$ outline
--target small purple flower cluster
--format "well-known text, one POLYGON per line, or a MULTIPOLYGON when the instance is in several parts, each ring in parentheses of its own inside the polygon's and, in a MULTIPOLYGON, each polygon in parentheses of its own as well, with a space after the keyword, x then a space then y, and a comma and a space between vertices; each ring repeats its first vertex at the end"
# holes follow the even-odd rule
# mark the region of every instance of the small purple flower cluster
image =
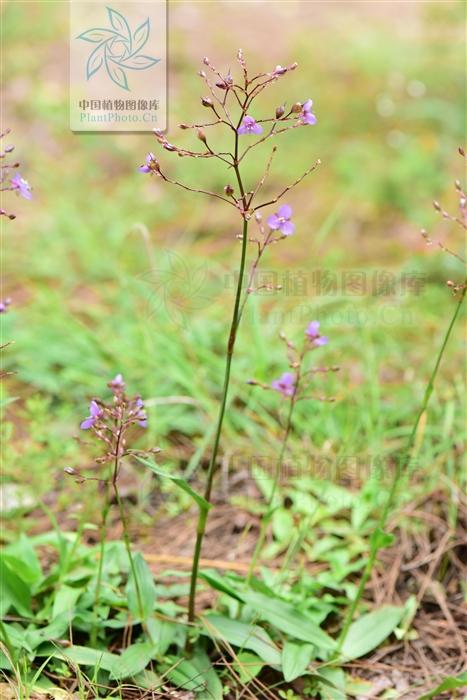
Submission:
MULTIPOLYGON (((283 373, 281 377, 273 381, 270 387, 260 385, 264 388, 271 388, 288 398, 294 398, 298 392, 299 387, 303 388, 303 380, 305 376, 318 372, 337 371, 338 367, 321 367, 304 373, 302 365, 305 355, 311 350, 328 344, 328 337, 320 335, 320 322, 316 320, 310 322, 305 331, 305 343, 301 352, 297 351, 293 343, 281 335, 281 338, 286 342, 289 355, 289 361, 291 368, 295 371, 283 373)), ((259 384, 253 381, 252 384, 259 384)))
POLYGON ((147 428, 147 416, 144 407, 144 403, 140 395, 130 399, 125 395, 125 385, 122 375, 118 374, 108 385, 114 396, 112 404, 108 404, 98 399, 94 399, 90 401, 89 415, 80 424, 81 429, 86 430, 93 428, 102 438, 102 431, 109 427, 107 424, 114 426, 116 422, 121 425, 122 429, 127 429, 131 424, 136 424, 143 428, 147 428))
MULTIPOLYGON (((7 159, 14 149, 14 145, 7 145, 0 152, 0 160, 3 161, 0 167, 0 191, 12 191, 26 199, 31 200, 32 196, 31 186, 18 172, 11 177, 11 171, 20 167, 20 162, 9 163, 7 159)), ((0 216, 5 216, 10 219, 16 219, 15 214, 9 213, 0 207, 0 216)), ((7 129, 6 131, 0 134, 0 140, 9 134, 11 130, 7 129)))

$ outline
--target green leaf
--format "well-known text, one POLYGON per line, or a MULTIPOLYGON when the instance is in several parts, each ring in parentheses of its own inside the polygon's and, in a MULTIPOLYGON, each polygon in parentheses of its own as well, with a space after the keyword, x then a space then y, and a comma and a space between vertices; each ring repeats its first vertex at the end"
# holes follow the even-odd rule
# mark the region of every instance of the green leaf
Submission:
POLYGON ((52 612, 52 617, 54 618, 66 612, 71 615, 78 599, 83 592, 83 589, 69 586, 63 584, 59 589, 55 596, 52 612))
POLYGON ((68 629, 70 621, 70 617, 66 612, 57 617, 49 624, 43 627, 27 630, 25 634, 28 643, 32 649, 35 649, 44 642, 49 642, 55 640, 59 640, 63 638, 68 629))
POLYGON ((137 459, 146 466, 158 476, 172 480, 178 487, 189 495, 196 503, 202 512, 208 512, 212 505, 191 488, 187 481, 180 477, 175 476, 162 470, 154 463, 148 460, 138 456, 137 459))
POLYGON ((25 581, 25 583, 31 585, 39 583, 43 575, 40 563, 34 548, 30 539, 22 534, 18 540, 13 544, 5 548, 2 557, 4 560, 17 575, 25 581))
POLYGON ((31 603, 31 594, 29 586, 25 581, 12 571, 4 560, 0 558, 0 578, 1 586, 0 617, 3 617, 12 607, 21 615, 28 617, 32 616, 31 603))
POLYGON ((185 659, 180 660, 179 658, 172 656, 167 657, 170 666, 165 665, 160 667, 160 671, 176 686, 183 689, 200 692, 206 690, 207 684, 199 670, 192 662, 185 659))
POLYGON ((232 597, 241 603, 245 602, 243 597, 228 583, 226 581, 225 577, 222 577, 214 571, 203 570, 199 572, 199 577, 205 580, 211 587, 232 597))
POLYGON ((240 678, 241 682, 246 683, 250 682, 253 679, 259 674, 265 665, 257 655, 251 652, 246 651, 237 653, 236 659, 232 663, 240 678))
POLYGON ((257 592, 250 591, 244 594, 245 601, 256 610, 255 611, 262 619, 291 637, 313 644, 320 650, 334 650, 336 645, 335 641, 320 628, 306 613, 296 609, 290 604, 277 598, 272 598, 257 592))
POLYGON ((314 655, 314 646, 309 644, 297 644, 285 641, 282 651, 282 670, 285 682, 290 682, 304 674, 310 663, 314 655))
POLYGON ((118 657, 111 671, 111 678, 117 680, 132 677, 144 670, 154 656, 154 649, 152 644, 148 642, 134 644, 126 648, 120 657, 118 657))
POLYGON ((139 552, 133 555, 133 560, 136 576, 141 599, 142 611, 140 609, 134 577, 132 572, 130 572, 126 589, 129 609, 134 618, 139 619, 142 615, 145 620, 151 615, 154 609, 156 594, 156 588, 152 574, 147 564, 142 555, 139 552))
POLYGON ((395 542, 395 537, 393 534, 387 533, 380 528, 376 528, 372 534, 370 538, 370 545, 373 550, 377 550, 391 546, 395 542))
POLYGON ((111 672, 120 658, 119 656, 102 650, 88 647, 79 646, 75 646, 59 649, 52 645, 46 645, 37 652, 36 656, 52 656, 58 659, 67 660, 73 664, 87 666, 111 672))
POLYGON ((147 631, 153 645, 155 655, 162 657, 176 638, 179 626, 177 623, 164 619, 160 619, 154 617, 147 619, 147 631))
POLYGON ((319 671, 321 677, 328 681, 324 683, 319 683, 319 689, 321 700, 346 700, 347 696, 345 690, 345 675, 342 669, 329 667, 322 667, 319 671))
POLYGON ((449 676, 444 679, 438 686, 422 696, 419 697, 419 700, 430 700, 437 697, 440 694, 447 691, 467 686, 467 672, 464 672, 457 676, 449 676))
POLYGON ((271 666, 280 667, 281 663, 281 658, 280 651, 265 630, 256 625, 249 624, 218 615, 212 614, 204 616, 203 621, 206 629, 201 632, 208 636, 227 642, 233 646, 242 649, 248 649, 255 652, 264 662, 271 666))
POLYGON ((387 605, 380 608, 360 617, 357 621, 352 624, 349 629, 341 651, 343 656, 347 659, 355 659, 363 656, 378 646, 382 642, 392 633, 399 623, 404 613, 404 607, 388 606, 387 605))
POLYGON ((208 656, 204 650, 197 648, 195 652, 190 660, 192 665, 197 669, 206 683, 206 689, 197 694, 198 700, 223 700, 223 686, 208 656))

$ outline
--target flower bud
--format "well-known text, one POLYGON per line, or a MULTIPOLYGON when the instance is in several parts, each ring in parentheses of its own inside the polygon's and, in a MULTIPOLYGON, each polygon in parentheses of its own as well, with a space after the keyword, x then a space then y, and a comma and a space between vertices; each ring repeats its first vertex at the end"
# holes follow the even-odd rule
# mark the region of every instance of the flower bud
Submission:
POLYGON ((203 78, 206 78, 206 74, 204 70, 200 70, 198 73, 199 76, 203 78))
POLYGON ((182 123, 178 125, 180 129, 184 130, 189 129, 189 126, 187 124, 183 123, 182 123))
POLYGON ((284 114, 285 113, 285 109, 284 106, 280 105, 282 106, 278 106, 275 111, 275 115, 276 119, 280 119, 284 114))
POLYGON ((72 475, 76 475, 77 473, 77 472, 74 468, 70 467, 65 467, 63 471, 67 474, 72 475))
POLYGON ((205 65, 209 65, 210 63, 209 58, 207 57, 203 57, 203 62, 205 65))
POLYGON ((292 107, 292 110, 290 110, 294 113, 298 113, 302 111, 302 105, 300 102, 296 102, 292 107))
POLYGON ((433 201, 433 206, 436 211, 441 211, 441 207, 440 205, 437 201, 433 201))
POLYGON ((229 184, 228 184, 224 187, 224 191, 227 196, 232 196, 234 193, 234 191, 233 187, 229 184))
POLYGON ((197 134, 197 138, 201 141, 205 143, 206 143, 206 136, 203 130, 202 129, 198 129, 197 134))
POLYGON ((173 145, 167 142, 163 144, 163 147, 164 149, 172 152, 177 150, 177 148, 173 145))
POLYGON ((210 98, 202 97, 201 100, 202 105, 206 107, 212 108, 213 107, 213 103, 211 99, 210 98))
POLYGON ((458 151, 461 156, 465 157, 465 152, 463 148, 461 147, 459 147, 458 151))

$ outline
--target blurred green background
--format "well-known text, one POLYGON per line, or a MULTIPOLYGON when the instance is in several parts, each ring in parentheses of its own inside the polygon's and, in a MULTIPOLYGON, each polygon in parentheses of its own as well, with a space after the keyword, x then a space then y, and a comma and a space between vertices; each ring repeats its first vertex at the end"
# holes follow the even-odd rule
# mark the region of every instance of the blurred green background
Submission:
MULTIPOLYGON (((273 195, 320 157, 323 165, 288 196, 297 226, 296 235, 267 252, 263 268, 296 278, 314 271, 363 272, 368 282, 374 273, 421 276, 419 293, 398 290, 390 295, 315 294, 312 289, 251 298, 240 335, 230 398, 237 410, 227 415, 223 452, 274 453, 282 407, 280 396, 245 385, 250 376, 268 383, 287 367, 278 331, 299 340, 308 321, 318 317, 331 343, 319 352, 319 363, 341 365, 341 373, 319 380, 319 393, 337 396, 337 404, 306 403, 299 408, 291 451, 331 457, 356 454, 367 465, 376 454, 392 460, 403 446, 454 305, 444 281, 462 278, 462 266, 435 248, 427 248, 418 231, 423 227, 459 252, 464 244, 460 232, 439 220, 430 203, 436 198, 451 211, 457 206, 452 181, 462 176, 463 161, 455 154, 464 137, 464 4, 457 2, 199 2, 169 2, 169 140, 178 141, 178 122, 203 120, 207 114, 198 100, 204 89, 197 73, 205 54, 223 71, 236 70, 235 52, 241 45, 251 68, 257 72, 298 61, 299 68, 262 95, 258 109, 268 116, 279 103, 313 98, 319 125, 294 131, 277 141, 279 151, 264 193, 273 195)), ((34 201, 14 200, 17 220, 3 226, 4 295, 15 300, 4 320, 4 338, 16 341, 4 354, 7 368, 16 372, 3 391, 7 414, 3 480, 26 485, 37 497, 63 488, 63 466, 83 464, 85 450, 73 439, 92 395, 105 395, 107 380, 122 371, 130 390, 148 399, 150 426, 139 444, 163 446, 167 463, 193 471, 207 458, 221 387, 223 353, 232 300, 232 270, 239 252, 238 220, 230 208, 137 173, 147 151, 159 149, 152 134, 72 134, 68 126, 68 7, 66 2, 15 2, 2 3, 5 78, 3 124, 10 127, 22 173, 34 187, 34 201)), ((454 478, 463 418, 461 327, 452 338, 424 428, 425 441, 417 457, 425 487, 454 478)), ((179 159, 164 151, 160 158, 168 172, 190 184, 220 190, 230 176, 213 162, 179 159)), ((245 178, 252 184, 261 173, 269 151, 267 147, 248 164, 245 178)))

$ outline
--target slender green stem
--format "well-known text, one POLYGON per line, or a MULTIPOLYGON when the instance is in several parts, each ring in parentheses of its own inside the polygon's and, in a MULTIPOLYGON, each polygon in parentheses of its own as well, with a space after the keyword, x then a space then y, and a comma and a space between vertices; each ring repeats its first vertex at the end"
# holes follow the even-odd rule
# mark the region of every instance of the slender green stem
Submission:
POLYGON ((260 531, 253 555, 251 559, 247 576, 247 584, 249 584, 254 573, 257 563, 259 555, 263 547, 270 519, 274 509, 274 501, 280 476, 280 472, 285 454, 292 425, 292 417, 295 404, 294 397, 291 397, 285 431, 279 456, 277 461, 275 467, 271 492, 269 496, 266 513, 262 517, 260 525, 260 531))
MULTIPOLYGON (((424 396, 409 436, 407 446, 401 458, 397 460, 389 494, 377 525, 377 529, 384 530, 396 493, 401 477, 409 463, 410 457, 415 443, 420 421, 426 410, 433 391, 436 378, 448 341, 461 309, 466 291, 464 287, 451 319, 438 353, 437 358, 425 390, 424 396)), ((370 545, 370 553, 355 596, 347 612, 343 627, 338 640, 337 653, 341 650, 346 638, 351 624, 374 566, 380 547, 376 537, 370 545)))
POLYGON ((94 647, 97 641, 98 625, 98 617, 97 608, 99 604, 101 591, 105 553, 105 548, 107 532, 107 521, 110 508, 109 483, 106 481, 104 503, 100 532, 100 542, 98 568, 97 575, 94 599, 94 607, 96 622, 93 626, 91 631, 90 640, 91 646, 94 647))
POLYGON ((140 617, 144 625, 144 610, 139 582, 131 550, 131 544, 128 529, 128 524, 123 503, 120 496, 117 484, 116 482, 113 486, 121 520, 123 529, 123 534, 124 542, 128 557, 129 563, 135 586, 135 589, 140 617))
MULTIPOLYGON (((248 240, 248 219, 247 215, 248 203, 239 167, 239 143, 237 130, 241 123, 245 113, 248 96, 246 96, 235 134, 233 161, 233 168, 237 181, 243 205, 243 218, 242 241, 237 286, 227 346, 223 388, 212 452, 208 470, 207 480, 204 495, 205 500, 209 503, 211 498, 211 494, 216 463, 225 412, 230 381, 231 366, 241 315, 241 304, 248 240)), ((188 622, 193 625, 196 615, 196 598, 197 582, 202 546, 206 528, 208 511, 200 510, 198 518, 195 545, 192 563, 188 609, 188 622)), ((191 640, 188 634, 185 651, 188 655, 191 651, 191 640)))
MULTIPOLYGON (((244 218, 242 245, 238 282, 228 342, 227 349, 223 389, 212 453, 209 465, 207 480, 204 496, 206 501, 210 502, 214 474, 227 400, 230 379, 231 367, 238 327, 240 303, 242 291, 242 285, 245 267, 248 236, 248 221, 244 218)), ((195 619, 196 589, 201 549, 206 527, 207 513, 200 510, 198 521, 195 547, 192 566, 188 610, 188 623, 193 623, 195 619)))

